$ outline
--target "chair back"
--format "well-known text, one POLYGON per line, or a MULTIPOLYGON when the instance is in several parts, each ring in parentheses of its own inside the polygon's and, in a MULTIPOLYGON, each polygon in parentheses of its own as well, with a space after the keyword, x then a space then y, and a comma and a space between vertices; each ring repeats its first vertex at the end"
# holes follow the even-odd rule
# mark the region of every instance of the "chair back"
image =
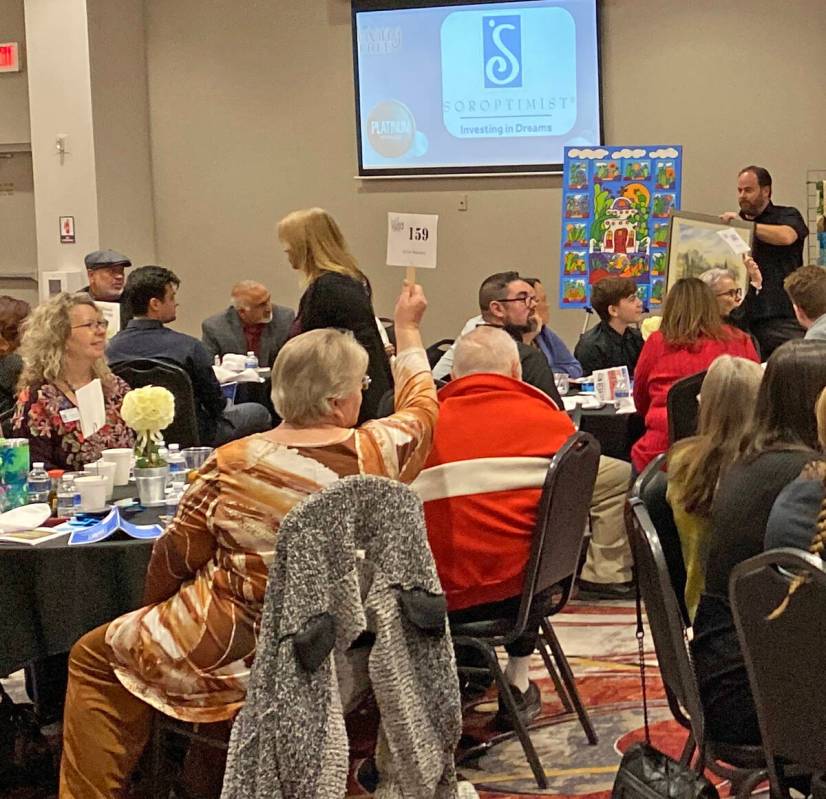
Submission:
POLYGON ((666 453, 656 457, 643 471, 632 487, 631 496, 641 499, 657 533, 667 566, 673 589, 685 623, 689 625, 689 614, 685 603, 686 571, 679 535, 671 507, 666 496, 668 484, 666 465, 666 453))
POLYGON ((657 531, 644 502, 638 494, 629 498, 629 536, 633 551, 636 577, 642 599, 645 604, 648 622, 662 677, 672 711, 679 722, 689 724, 701 752, 703 744, 703 719, 698 689, 687 643, 686 628, 657 531))
POLYGON ((705 370, 676 381, 671 387, 666 398, 669 435, 670 444, 696 434, 699 414, 699 403, 697 399, 706 372, 705 370))
POLYGON ((533 597, 551 586, 571 580, 576 573, 587 524, 591 499, 599 465, 600 447, 595 438, 588 433, 575 432, 556 453, 550 463, 540 498, 530 558, 526 566, 518 626, 528 617, 533 597))
POLYGON ((426 348, 426 353, 431 370, 433 369, 441 358, 449 348, 454 343, 454 339, 447 338, 438 341, 426 348))
POLYGON ((200 446, 200 439, 192 385, 189 375, 178 365, 167 361, 153 359, 137 359, 111 365, 112 371, 121 378, 133 389, 150 385, 165 387, 173 394, 175 402, 175 413, 173 422, 162 432, 167 443, 178 443, 182 449, 186 447, 200 446))
POLYGON ((395 347, 396 345, 396 339, 394 323, 393 319, 385 317, 377 317, 378 322, 384 330, 391 344, 395 347))
POLYGON ((767 763, 771 769, 781 759, 814 770, 826 770, 826 704, 820 694, 826 657, 826 573, 819 558, 797 549, 778 549, 766 552, 738 564, 732 572, 729 584, 730 601, 757 711, 767 763), (774 619, 767 618, 785 598, 794 575, 805 575, 805 581, 791 597, 785 610, 774 619))

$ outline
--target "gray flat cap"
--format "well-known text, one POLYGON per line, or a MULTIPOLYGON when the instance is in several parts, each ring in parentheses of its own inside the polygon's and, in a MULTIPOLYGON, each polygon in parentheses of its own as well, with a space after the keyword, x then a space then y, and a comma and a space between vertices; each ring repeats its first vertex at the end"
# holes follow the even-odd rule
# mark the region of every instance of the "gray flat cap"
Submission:
POLYGON ((132 265, 130 260, 125 256, 111 249, 93 251, 86 255, 84 260, 87 269, 94 270, 94 269, 115 266, 121 266, 128 267, 132 265))

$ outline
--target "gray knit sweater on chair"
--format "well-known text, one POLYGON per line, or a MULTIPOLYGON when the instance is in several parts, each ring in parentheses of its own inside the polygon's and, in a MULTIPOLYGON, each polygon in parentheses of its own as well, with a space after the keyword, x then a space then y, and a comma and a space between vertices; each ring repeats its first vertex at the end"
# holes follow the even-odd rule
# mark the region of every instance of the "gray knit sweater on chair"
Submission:
POLYGON ((343 479, 301 503, 287 514, 279 530, 274 561, 271 567, 259 640, 245 706, 233 725, 222 799, 339 799, 345 795, 348 766, 348 746, 335 665, 364 630, 376 635, 369 656, 369 679, 380 711, 379 756, 380 785, 374 795, 386 799, 452 799, 457 793, 453 755, 461 730, 461 707, 453 651, 446 619, 446 605, 428 544, 420 499, 403 484, 379 477, 355 476, 343 479))

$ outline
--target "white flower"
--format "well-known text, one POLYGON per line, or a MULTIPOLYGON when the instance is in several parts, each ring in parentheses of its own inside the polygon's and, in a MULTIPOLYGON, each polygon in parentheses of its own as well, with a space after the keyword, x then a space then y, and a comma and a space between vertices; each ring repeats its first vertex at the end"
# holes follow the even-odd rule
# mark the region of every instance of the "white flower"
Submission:
POLYGON ((155 433, 168 427, 173 420, 175 411, 174 395, 166 388, 149 385, 129 391, 124 397, 121 408, 121 415, 126 424, 138 433, 155 433))

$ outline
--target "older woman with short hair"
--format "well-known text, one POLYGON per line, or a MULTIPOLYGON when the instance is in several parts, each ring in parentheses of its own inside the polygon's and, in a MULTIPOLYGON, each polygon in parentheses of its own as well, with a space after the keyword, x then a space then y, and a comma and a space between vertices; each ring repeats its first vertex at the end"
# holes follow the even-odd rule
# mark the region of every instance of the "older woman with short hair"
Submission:
POLYGON ((36 308, 24 323, 20 352, 24 365, 18 385, 19 393, 13 421, 14 434, 29 439, 31 462, 43 462, 46 469, 82 469, 83 465, 97 460, 105 448, 132 447, 135 437, 120 416, 120 406, 129 386, 110 371, 104 359, 107 324, 88 293, 61 293, 36 308), (106 424, 92 435, 84 436, 81 427, 76 391, 95 380, 100 378, 106 415, 106 424))
POLYGON ((284 344, 273 367, 273 402, 284 422, 275 429, 228 444, 215 451, 183 498, 174 521, 155 545, 147 575, 145 606, 85 635, 71 650, 65 722, 60 797, 120 796, 148 739, 155 710, 187 722, 217 722, 231 719, 244 703, 250 669, 255 653, 268 574, 280 522, 294 505, 345 475, 372 474, 408 482, 418 474, 428 454, 438 411, 436 392, 418 328, 426 303, 421 287, 406 285, 396 303, 395 322, 399 352, 395 362, 395 414, 355 427, 367 382, 368 354, 349 332, 321 328, 298 336, 284 344))

